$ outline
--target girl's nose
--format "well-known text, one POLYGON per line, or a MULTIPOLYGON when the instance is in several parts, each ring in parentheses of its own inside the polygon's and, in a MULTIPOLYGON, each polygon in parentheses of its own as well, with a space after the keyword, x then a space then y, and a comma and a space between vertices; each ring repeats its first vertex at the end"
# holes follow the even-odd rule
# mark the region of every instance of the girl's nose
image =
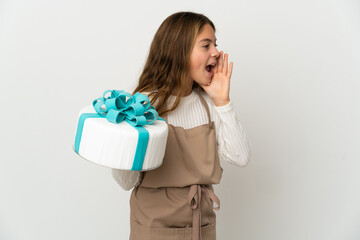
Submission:
POLYGON ((220 54, 218 50, 217 51, 216 47, 212 54, 212 57, 218 58, 220 54))

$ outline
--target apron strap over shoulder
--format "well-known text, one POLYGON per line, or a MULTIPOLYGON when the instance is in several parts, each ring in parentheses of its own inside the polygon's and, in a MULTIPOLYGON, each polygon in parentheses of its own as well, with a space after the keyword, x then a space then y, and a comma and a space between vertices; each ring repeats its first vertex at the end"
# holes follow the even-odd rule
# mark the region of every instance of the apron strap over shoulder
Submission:
POLYGON ((205 108, 207 113, 208 118, 208 122, 211 123, 210 112, 209 107, 206 101, 200 92, 197 90, 197 94, 198 94, 202 104, 205 108))

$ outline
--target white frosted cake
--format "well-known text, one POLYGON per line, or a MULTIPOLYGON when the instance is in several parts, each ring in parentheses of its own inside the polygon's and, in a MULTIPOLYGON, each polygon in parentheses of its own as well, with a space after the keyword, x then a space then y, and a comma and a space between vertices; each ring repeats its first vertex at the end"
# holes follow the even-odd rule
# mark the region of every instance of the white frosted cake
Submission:
POLYGON ((76 153, 85 159, 92 162, 109 168, 136 171, 145 171, 154 169, 158 167, 162 164, 166 146, 168 133, 168 127, 165 121, 161 118, 154 121, 150 124, 146 124, 142 126, 134 126, 125 120, 118 123, 111 122, 97 113, 93 106, 91 105, 81 109, 78 117, 78 121, 73 148, 76 153))

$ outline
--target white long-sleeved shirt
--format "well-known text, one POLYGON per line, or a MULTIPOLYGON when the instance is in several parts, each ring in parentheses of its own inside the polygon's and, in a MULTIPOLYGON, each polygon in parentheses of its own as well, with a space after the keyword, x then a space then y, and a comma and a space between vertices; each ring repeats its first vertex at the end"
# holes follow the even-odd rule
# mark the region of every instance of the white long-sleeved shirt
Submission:
MULTIPOLYGON (((206 101, 209 107, 211 119, 215 123, 216 137, 218 148, 219 160, 226 161, 236 166, 242 167, 246 166, 251 156, 251 142, 247 136, 233 107, 232 101, 223 106, 215 106, 211 98, 205 93, 201 93, 206 101)), ((167 122, 174 126, 179 126, 187 129, 208 123, 208 119, 206 111, 197 93, 193 91, 190 95, 181 98, 180 103, 176 109, 167 115, 167 122)), ((140 182, 140 171, 132 171, 112 169, 112 174, 115 180, 123 189, 127 191, 138 185, 140 182)), ((168 103, 170 107, 175 100, 175 96, 170 96, 168 103)))

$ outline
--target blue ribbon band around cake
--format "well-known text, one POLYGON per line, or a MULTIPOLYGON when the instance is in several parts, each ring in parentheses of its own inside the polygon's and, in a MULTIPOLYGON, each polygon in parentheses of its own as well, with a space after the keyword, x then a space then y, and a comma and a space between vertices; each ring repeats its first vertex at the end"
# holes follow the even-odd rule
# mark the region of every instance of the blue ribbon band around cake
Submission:
POLYGON ((125 121, 135 128, 138 132, 138 140, 133 163, 131 170, 136 171, 141 171, 142 169, 148 143, 149 137, 149 133, 143 126, 147 124, 151 124, 158 120, 166 121, 160 117, 154 107, 150 103, 148 96, 145 95, 138 92, 133 95, 122 90, 106 90, 102 97, 95 99, 92 104, 96 112, 97 113, 84 113, 80 115, 76 133, 74 148, 79 155, 79 149, 84 123, 87 118, 105 118, 110 122, 117 124, 125 121))

